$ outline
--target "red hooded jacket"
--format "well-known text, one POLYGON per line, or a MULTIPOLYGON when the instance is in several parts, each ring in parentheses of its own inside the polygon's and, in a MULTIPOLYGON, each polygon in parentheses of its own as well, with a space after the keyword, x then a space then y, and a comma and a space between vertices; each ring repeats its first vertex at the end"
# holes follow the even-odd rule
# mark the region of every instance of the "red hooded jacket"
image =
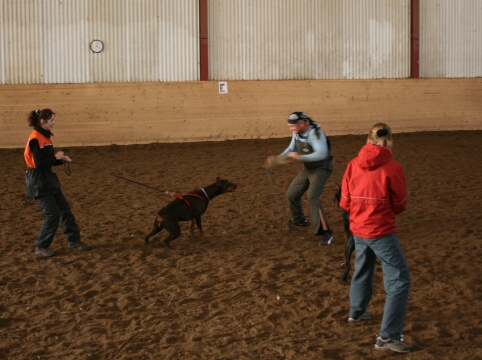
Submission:
POLYGON ((406 185, 402 166, 392 159, 392 152, 390 148, 366 143, 359 152, 357 157, 351 160, 348 164, 342 182, 340 207, 350 213, 350 228, 354 235, 368 239, 376 238, 387 235, 396 231, 395 216, 405 210, 407 201, 406 192, 406 185))

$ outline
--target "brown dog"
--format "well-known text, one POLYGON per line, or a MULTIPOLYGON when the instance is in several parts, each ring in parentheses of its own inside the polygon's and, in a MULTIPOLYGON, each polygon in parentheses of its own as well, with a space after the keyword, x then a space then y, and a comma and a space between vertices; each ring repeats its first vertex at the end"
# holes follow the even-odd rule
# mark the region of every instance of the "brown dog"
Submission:
POLYGON ((237 185, 229 182, 218 177, 215 183, 201 189, 193 191, 189 193, 181 195, 173 195, 177 198, 159 210, 155 220, 153 229, 145 238, 145 244, 149 244, 149 239, 161 231, 165 228, 169 234, 167 238, 163 241, 163 245, 170 249, 169 243, 179 237, 181 232, 179 221, 186 221, 191 220, 191 224, 189 233, 191 237, 194 232, 194 224, 195 222, 200 232, 201 240, 203 236, 201 220, 201 216, 206 210, 210 201, 217 196, 227 192, 232 192, 236 190, 237 185))

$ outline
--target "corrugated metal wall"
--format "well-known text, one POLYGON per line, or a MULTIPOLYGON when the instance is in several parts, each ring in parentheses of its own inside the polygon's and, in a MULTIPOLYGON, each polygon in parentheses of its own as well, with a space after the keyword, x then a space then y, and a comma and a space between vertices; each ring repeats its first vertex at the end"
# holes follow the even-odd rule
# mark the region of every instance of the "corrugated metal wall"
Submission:
POLYGON ((157 81, 170 81, 199 80, 198 0, 27 0, 0 0, 0 36, 1 44, 0 49, 1 83, 18 84, 157 81), (103 40, 105 46, 104 51, 95 55, 88 46, 93 39, 103 40))
POLYGON ((210 78, 214 80, 315 79, 357 79, 380 78, 404 78, 409 76, 410 56, 410 20, 409 16, 410 0, 389 1, 385 0, 262 0, 209 0, 209 68, 210 78))
POLYGON ((422 0, 420 6, 420 76, 428 78, 482 77, 482 0, 422 0))
MULTIPOLYGON (((199 27, 199 0, 0 0, 0 84, 179 81, 200 80, 199 27), (93 39, 104 40, 105 50, 98 54, 91 53, 89 45, 93 39)), ((410 76, 410 0, 208 0, 209 76, 212 80, 350 79, 405 78, 410 76)), ((420 77, 482 77, 482 0, 422 0, 420 4, 420 77)))

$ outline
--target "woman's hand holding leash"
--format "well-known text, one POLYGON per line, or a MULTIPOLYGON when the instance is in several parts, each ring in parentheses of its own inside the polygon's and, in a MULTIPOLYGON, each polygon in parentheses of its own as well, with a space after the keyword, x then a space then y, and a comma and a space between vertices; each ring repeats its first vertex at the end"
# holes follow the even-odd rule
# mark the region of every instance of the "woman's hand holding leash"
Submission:
POLYGON ((72 161, 69 156, 65 155, 66 154, 62 151, 58 151, 55 155, 56 159, 61 161, 65 163, 66 162, 70 163, 72 161))

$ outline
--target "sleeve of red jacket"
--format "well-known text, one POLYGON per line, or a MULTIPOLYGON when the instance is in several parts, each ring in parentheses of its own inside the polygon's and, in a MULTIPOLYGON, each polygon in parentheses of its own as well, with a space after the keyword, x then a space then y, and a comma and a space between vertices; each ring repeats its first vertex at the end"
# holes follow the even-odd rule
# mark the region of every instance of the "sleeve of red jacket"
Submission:
POLYGON ((404 176, 402 167, 400 166, 399 170, 391 177, 391 202, 393 211, 396 215, 399 214, 405 210, 407 205, 407 195, 405 178, 404 176))

